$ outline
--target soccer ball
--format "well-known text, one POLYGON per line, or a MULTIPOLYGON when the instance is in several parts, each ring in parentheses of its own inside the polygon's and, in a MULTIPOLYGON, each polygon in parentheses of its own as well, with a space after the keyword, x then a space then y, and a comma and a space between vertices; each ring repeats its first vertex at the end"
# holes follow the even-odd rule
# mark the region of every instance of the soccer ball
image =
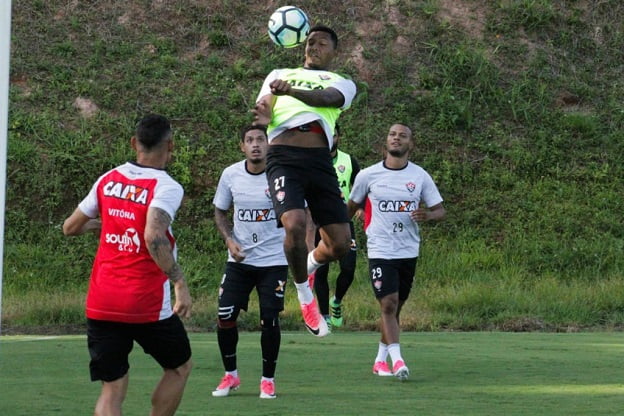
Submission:
POLYGON ((306 14, 300 8, 293 6, 284 6, 277 9, 271 16, 268 23, 268 32, 270 39, 277 45, 286 48, 296 47, 304 42, 309 32, 310 28, 309 20, 306 14))

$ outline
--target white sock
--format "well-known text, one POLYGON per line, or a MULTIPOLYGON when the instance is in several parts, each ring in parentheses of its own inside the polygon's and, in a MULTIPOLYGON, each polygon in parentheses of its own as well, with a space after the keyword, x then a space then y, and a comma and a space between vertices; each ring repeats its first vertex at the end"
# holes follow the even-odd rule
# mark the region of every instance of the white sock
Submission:
POLYGON ((232 370, 234 371, 226 371, 226 374, 233 375, 231 376, 238 377, 238 373, 237 370, 232 370))
POLYGON ((274 380, 274 378, 269 378, 262 376, 261 378, 261 382, 264 381, 269 381, 273 382, 274 380))
POLYGON ((388 350, 388 346, 380 341, 378 348, 378 352, 376 357, 375 362, 384 362, 387 360, 388 350))
POLYGON ((389 344, 387 348, 393 364, 400 360, 400 361, 404 361, 401 355, 400 344, 398 343, 392 343, 394 344, 389 344))
POLYGON ((313 273, 315 271, 323 264, 318 262, 317 262, 313 255, 314 251, 315 250, 313 250, 308 253, 307 260, 307 271, 308 275, 313 273))
POLYGON ((308 304, 313 302, 314 296, 312 291, 309 285, 308 281, 301 283, 295 283, 296 288, 298 297, 300 304, 308 304))

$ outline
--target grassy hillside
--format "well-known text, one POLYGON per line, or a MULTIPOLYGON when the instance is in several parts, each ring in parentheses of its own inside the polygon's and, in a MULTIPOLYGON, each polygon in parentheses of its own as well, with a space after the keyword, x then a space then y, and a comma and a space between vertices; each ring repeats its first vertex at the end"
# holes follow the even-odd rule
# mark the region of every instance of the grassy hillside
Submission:
MULTIPOLYGON (((349 0, 341 2, 298 0, 315 23, 329 24, 340 34, 340 53, 334 69, 355 79, 359 92, 351 109, 342 115, 343 147, 366 167, 380 159, 380 145, 390 124, 403 120, 417 131, 417 147, 411 159, 432 173, 444 197, 448 213, 446 222, 424 228, 425 240, 415 288, 404 322, 411 329, 472 328, 531 329, 621 325, 624 308, 624 202, 624 113, 622 72, 624 59, 624 5, 620 1, 474 0, 349 0)), ((128 143, 136 120, 149 111, 162 113, 173 119, 178 151, 171 172, 186 188, 186 200, 175 225, 181 248, 181 259, 197 299, 196 325, 208 327, 214 313, 214 296, 224 261, 224 248, 213 226, 211 201, 221 169, 242 157, 235 144, 237 128, 251 121, 249 112, 264 77, 274 67, 300 65, 303 49, 281 50, 271 45, 265 30, 268 15, 284 2, 251 2, 219 0, 88 1, 18 0, 13 2, 5 275, 4 322, 61 324, 80 321, 82 294, 96 243, 91 238, 63 239, 59 227, 101 173, 133 156, 128 143)), ((366 280, 365 255, 361 252, 350 320, 354 328, 374 327, 377 315, 366 280)), ((293 303, 285 315, 297 319, 293 303)))

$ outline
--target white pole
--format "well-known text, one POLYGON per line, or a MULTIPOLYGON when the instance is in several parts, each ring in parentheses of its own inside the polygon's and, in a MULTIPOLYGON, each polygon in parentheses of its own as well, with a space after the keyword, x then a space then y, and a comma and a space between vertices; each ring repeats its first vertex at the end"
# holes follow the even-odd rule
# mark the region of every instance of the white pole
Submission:
POLYGON ((2 297, 4 245, 5 202, 6 188, 7 147, 8 137, 8 110, 9 76, 10 43, 11 31, 11 0, 0 0, 0 336, 2 333, 2 297))

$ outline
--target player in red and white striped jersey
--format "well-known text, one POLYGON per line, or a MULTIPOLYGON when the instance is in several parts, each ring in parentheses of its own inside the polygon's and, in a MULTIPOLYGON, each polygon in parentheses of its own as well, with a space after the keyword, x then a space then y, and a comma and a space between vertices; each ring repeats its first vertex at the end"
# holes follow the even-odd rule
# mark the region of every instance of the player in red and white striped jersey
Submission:
POLYGON ((176 244, 171 229, 171 224, 182 201, 183 188, 163 170, 170 160, 173 149, 172 133, 169 121, 162 116, 152 115, 140 120, 131 144, 137 155, 135 162, 128 162, 113 169, 98 178, 89 193, 63 225, 64 235, 80 235, 88 231, 100 232, 100 240, 91 275, 86 304, 88 345, 91 358, 90 364, 91 380, 102 380, 102 390, 95 409, 95 414, 120 415, 128 384, 128 356, 135 341, 160 364, 165 371, 152 396, 152 414, 173 415, 179 404, 191 369, 191 350, 186 331, 179 317, 189 317, 192 303, 189 291, 181 269, 176 260, 176 244), (176 302, 172 309, 170 287, 173 283, 176 302))

